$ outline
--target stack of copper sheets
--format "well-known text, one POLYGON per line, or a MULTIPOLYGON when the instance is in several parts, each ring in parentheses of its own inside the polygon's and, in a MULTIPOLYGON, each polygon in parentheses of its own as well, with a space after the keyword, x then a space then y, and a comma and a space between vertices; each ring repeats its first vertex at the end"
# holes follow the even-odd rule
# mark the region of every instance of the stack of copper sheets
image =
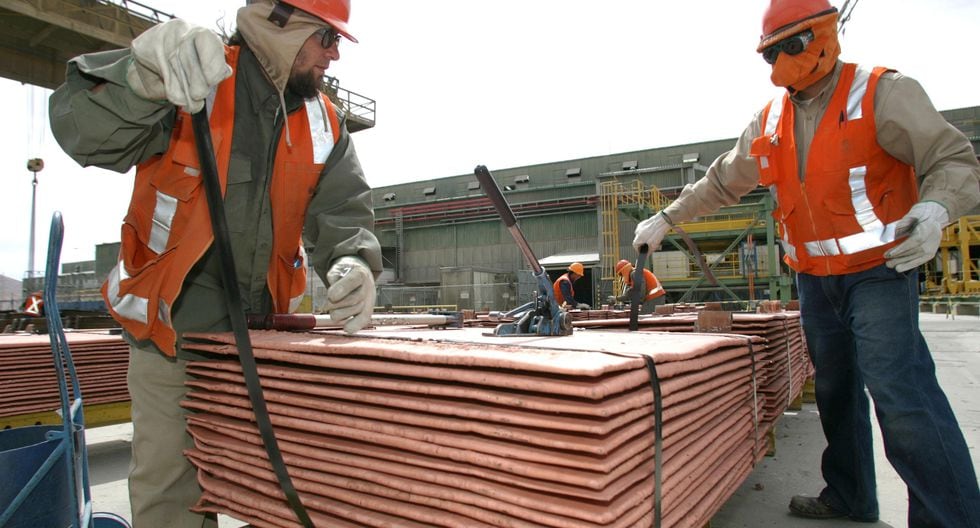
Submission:
MULTIPOLYGON (((758 375, 760 392, 765 396, 765 413, 761 424, 769 429, 791 402, 802 394, 804 381, 814 373, 807 353, 799 311, 760 314, 748 313, 733 313, 730 332, 734 334, 758 336, 764 339, 764 346, 754 349, 758 367, 762 369, 758 375)), ((642 316, 638 322, 641 330, 680 332, 694 332, 699 319, 697 313, 677 313, 664 316, 642 316)), ((628 319, 610 319, 603 321, 575 321, 575 327, 598 329, 624 327, 628 325, 628 319)))
MULTIPOLYGON (((60 408, 60 392, 49 339, 47 335, 0 335, 0 417, 6 417, 53 411, 60 408)), ((126 379, 128 363, 128 347, 121 337, 104 332, 82 333, 68 332, 66 336, 78 376, 85 405, 124 402, 129 400, 126 379)))
MULTIPOLYGON (((543 338, 491 337, 476 328, 445 331, 376 330, 357 336, 252 332, 253 347, 273 427, 293 482, 317 526, 600 527, 655 526, 703 526, 746 477, 765 449, 758 423, 763 410, 750 345, 762 346, 759 338, 726 335, 606 332, 577 332, 574 336, 543 338)), ((196 446, 186 454, 197 465, 204 494, 196 509, 224 513, 261 527, 298 527, 272 471, 257 431, 231 334, 197 335, 193 348, 215 354, 215 360, 190 362, 187 371, 196 377, 183 406, 194 412, 187 421, 196 446)))

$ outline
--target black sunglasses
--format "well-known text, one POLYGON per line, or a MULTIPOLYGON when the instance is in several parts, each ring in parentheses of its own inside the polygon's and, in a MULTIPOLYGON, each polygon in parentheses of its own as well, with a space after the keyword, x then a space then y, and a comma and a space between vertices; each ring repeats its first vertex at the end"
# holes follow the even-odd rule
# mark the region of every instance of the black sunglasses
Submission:
POLYGON ((321 45, 324 49, 328 49, 340 42, 341 36, 334 28, 327 26, 329 27, 324 27, 315 32, 314 35, 319 35, 321 39, 321 45))
POLYGON ((808 30, 791 36, 763 49, 761 52, 764 60, 770 65, 774 64, 777 60, 779 53, 783 52, 791 56, 797 55, 805 50, 809 43, 814 40, 814 35, 812 31, 808 30))

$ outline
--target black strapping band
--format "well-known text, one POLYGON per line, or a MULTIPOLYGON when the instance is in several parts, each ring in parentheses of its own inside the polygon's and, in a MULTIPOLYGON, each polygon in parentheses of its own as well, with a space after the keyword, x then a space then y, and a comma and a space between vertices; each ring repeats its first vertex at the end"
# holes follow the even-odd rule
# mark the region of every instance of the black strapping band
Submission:
POLYGON ((792 404, 793 394, 793 382, 791 345, 787 319, 783 318, 784 336, 786 342, 787 368, 788 387, 787 398, 787 408, 792 404))
POLYGON ((751 337, 746 338, 751 362, 752 382, 752 406, 753 428, 753 444, 752 467, 754 468, 756 464, 756 458, 758 450, 759 435, 758 432, 759 427, 758 404, 757 375, 754 354, 754 349, 752 343, 751 337))
POLYGON ((306 509, 302 503, 287 470, 273 430, 257 369, 240 295, 221 190, 208 117, 205 109, 192 114, 192 122, 215 244, 221 267, 221 277, 229 316, 235 339, 253 413, 272 467, 282 490, 290 506, 304 528, 312 528, 313 524, 306 509))
POLYGON ((653 358, 648 355, 642 355, 648 372, 654 400, 655 454, 655 464, 654 515, 653 528, 660 528, 662 516, 662 481, 663 453, 662 416, 663 406, 660 383, 653 358))

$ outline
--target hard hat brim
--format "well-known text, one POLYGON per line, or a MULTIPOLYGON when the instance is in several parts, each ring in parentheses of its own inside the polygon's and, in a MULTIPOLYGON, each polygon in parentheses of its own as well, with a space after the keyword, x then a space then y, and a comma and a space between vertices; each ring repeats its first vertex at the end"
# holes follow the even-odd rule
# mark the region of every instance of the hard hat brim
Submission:
POLYGON ((760 53, 766 48, 786 38, 821 24, 830 19, 836 19, 838 14, 836 7, 831 10, 823 12, 811 17, 780 28, 768 35, 762 37, 756 51, 760 53))

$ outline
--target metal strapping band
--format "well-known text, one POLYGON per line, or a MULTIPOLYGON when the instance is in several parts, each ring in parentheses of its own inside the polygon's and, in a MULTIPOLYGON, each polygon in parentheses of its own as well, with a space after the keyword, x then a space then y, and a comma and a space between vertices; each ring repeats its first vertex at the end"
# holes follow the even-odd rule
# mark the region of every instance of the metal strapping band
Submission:
POLYGON ((313 528, 313 523, 287 470, 273 427, 260 381, 240 294, 228 228, 215 159, 210 127, 205 113, 197 112, 192 115, 192 123, 199 159, 201 164, 209 215, 220 265, 220 277, 242 371, 255 420, 272 468, 283 493, 298 522, 305 528, 313 528))
POLYGON ((788 384, 789 388, 787 396, 787 408, 792 402, 792 393, 793 395, 792 385, 791 350, 790 337, 788 331, 788 326, 787 319, 783 319, 784 333, 786 341, 788 384))
POLYGON ((752 466, 755 467, 756 461, 756 454, 758 451, 758 441, 759 437, 758 432, 759 425, 758 408, 758 401, 757 380, 756 367, 754 355, 754 349, 752 344, 751 337, 747 337, 746 340, 748 346, 751 363, 752 381, 752 406, 753 428, 753 447, 752 466))
POLYGON ((654 519, 653 524, 654 528, 660 528, 662 516, 662 480, 663 452, 662 418, 663 406, 660 383, 656 370, 656 366, 652 357, 648 355, 642 355, 648 372, 654 400, 655 453, 654 506, 654 519))

